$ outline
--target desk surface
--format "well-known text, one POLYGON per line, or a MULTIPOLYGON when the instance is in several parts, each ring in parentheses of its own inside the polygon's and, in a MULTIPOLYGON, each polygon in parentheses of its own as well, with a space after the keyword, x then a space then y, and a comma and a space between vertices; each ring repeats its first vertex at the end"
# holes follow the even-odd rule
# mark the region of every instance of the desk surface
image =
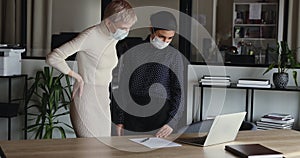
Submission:
MULTIPOLYGON (((188 158, 192 157, 203 158, 213 158, 217 157, 224 158, 235 157, 224 150, 225 145, 230 144, 260 143, 261 144, 283 153, 286 158, 300 158, 300 132, 291 130, 270 130, 268 131, 245 131, 239 132, 236 141, 208 147, 201 147, 186 145, 179 147, 161 149, 145 152, 138 153, 121 151, 108 146, 101 142, 95 138, 59 139, 47 140, 32 140, 10 141, 0 141, 0 146, 8 158, 29 158, 33 157, 54 158, 78 158, 87 157, 91 158, 95 157, 108 158, 118 158, 123 157, 127 158, 152 157, 175 158, 181 158, 183 157, 188 158)), ((113 137, 109 138, 100 138, 103 142, 116 146, 120 149, 124 149, 129 150, 133 149, 144 150, 150 150, 140 145, 132 142, 128 140, 128 137, 113 137)))

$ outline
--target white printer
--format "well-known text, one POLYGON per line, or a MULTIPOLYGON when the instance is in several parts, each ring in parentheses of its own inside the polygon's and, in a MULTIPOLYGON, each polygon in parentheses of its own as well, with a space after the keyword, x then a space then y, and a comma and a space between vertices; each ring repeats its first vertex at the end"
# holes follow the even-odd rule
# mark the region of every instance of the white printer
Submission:
POLYGON ((25 52, 25 49, 16 45, 6 45, 0 44, 0 76, 21 75, 21 53, 25 52))

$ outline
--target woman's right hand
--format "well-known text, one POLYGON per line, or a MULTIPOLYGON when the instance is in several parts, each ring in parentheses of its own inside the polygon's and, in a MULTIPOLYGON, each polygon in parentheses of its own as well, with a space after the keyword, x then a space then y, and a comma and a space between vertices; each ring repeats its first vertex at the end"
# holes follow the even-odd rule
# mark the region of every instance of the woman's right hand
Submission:
POLYGON ((124 134, 124 128, 123 124, 117 124, 116 126, 116 130, 117 136, 123 136, 124 134))
POLYGON ((67 74, 70 76, 76 79, 76 82, 73 87, 72 98, 73 100, 75 96, 78 92, 79 97, 81 97, 83 92, 83 90, 84 82, 82 78, 79 74, 74 72, 75 71, 71 71, 67 74))

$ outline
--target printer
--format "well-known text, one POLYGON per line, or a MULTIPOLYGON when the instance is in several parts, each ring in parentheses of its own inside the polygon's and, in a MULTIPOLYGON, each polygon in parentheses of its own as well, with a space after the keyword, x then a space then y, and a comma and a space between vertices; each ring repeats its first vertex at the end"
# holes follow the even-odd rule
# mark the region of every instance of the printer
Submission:
POLYGON ((21 47, 17 45, 12 45, 0 44, 0 76, 4 76, 19 75, 21 74, 21 53, 25 52, 25 48, 21 47))

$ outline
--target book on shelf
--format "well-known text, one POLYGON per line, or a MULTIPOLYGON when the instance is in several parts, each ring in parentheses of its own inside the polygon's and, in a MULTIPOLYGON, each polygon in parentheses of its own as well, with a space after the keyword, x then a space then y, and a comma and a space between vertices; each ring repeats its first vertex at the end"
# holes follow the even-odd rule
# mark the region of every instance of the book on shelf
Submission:
POLYGON ((263 116, 263 117, 268 118, 279 119, 283 119, 292 118, 292 115, 290 114, 274 113, 270 113, 268 114, 263 116))
POLYGON ((267 118, 277 120, 285 120, 293 118, 291 117, 279 117, 266 115, 264 116, 263 117, 263 118, 267 118))
POLYGON ((282 121, 287 120, 293 119, 294 118, 290 115, 281 116, 277 115, 276 117, 276 115, 272 115, 271 113, 271 115, 268 114, 264 115, 260 118, 272 119, 275 120, 284 120, 282 121))
POLYGON ((216 76, 208 75, 204 75, 199 81, 199 82, 201 85, 216 86, 230 86, 230 76, 216 76))
POLYGON ((212 79, 225 80, 230 80, 230 76, 223 76, 219 75, 221 76, 215 75, 205 75, 201 78, 206 79, 212 79))
POLYGON ((282 158, 285 156, 280 152, 276 151, 260 144, 238 144, 236 145, 227 145, 225 146, 225 150, 233 154, 242 158, 282 158))
POLYGON ((230 86, 230 82, 200 82, 201 85, 215 86, 230 86))
POLYGON ((270 130, 283 129, 293 129, 291 127, 289 128, 279 128, 269 127, 261 126, 257 126, 257 129, 260 130, 270 130))
POLYGON ((239 84, 238 82, 237 87, 241 87, 256 88, 271 88, 271 84, 266 85, 252 84, 239 84))
POLYGON ((277 127, 292 127, 293 123, 286 123, 282 124, 278 123, 265 122, 261 121, 257 121, 256 123, 258 126, 262 126, 277 127))
POLYGON ((294 122, 294 118, 289 118, 280 120, 268 118, 261 117, 260 121, 265 122, 277 123, 282 124, 286 124, 293 123, 294 122))
POLYGON ((202 78, 198 81, 201 82, 230 82, 230 80, 226 79, 227 80, 219 79, 208 79, 202 78))
POLYGON ((261 123, 257 122, 257 128, 260 129, 292 129, 292 124, 284 124, 281 126, 276 124, 268 123, 270 124, 261 123))
POLYGON ((252 79, 246 78, 242 78, 238 80, 238 84, 248 84, 263 85, 268 85, 270 84, 270 80, 266 79, 252 79))

